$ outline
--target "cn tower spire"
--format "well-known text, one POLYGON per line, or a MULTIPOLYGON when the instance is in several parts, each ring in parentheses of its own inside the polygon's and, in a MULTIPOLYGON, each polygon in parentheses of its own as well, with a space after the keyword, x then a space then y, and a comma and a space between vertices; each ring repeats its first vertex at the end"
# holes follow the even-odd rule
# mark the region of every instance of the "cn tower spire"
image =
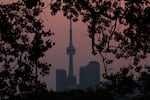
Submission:
POLYGON ((73 55, 75 55, 75 49, 73 45, 73 41, 72 37, 73 39, 72 34, 72 19, 70 19, 70 27, 69 40, 69 46, 68 46, 66 51, 69 56, 69 67, 68 80, 68 86, 70 86, 74 84, 76 84, 76 79, 73 73, 73 55))
POLYGON ((73 42, 72 37, 72 20, 70 18, 70 44, 68 45, 73 46, 73 43, 72 40, 73 42))

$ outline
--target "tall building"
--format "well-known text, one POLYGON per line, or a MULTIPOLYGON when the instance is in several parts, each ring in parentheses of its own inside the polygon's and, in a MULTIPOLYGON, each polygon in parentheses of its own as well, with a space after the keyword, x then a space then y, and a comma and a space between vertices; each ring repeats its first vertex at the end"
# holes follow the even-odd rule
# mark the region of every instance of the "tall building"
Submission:
POLYGON ((68 80, 68 89, 69 89, 73 88, 76 84, 76 77, 74 76, 73 69, 73 55, 75 55, 75 49, 73 45, 72 34, 72 21, 70 18, 70 35, 69 33, 70 37, 69 42, 69 46, 68 46, 66 51, 69 56, 69 67, 68 80))
POLYGON ((73 68, 73 55, 75 55, 75 51, 76 51, 73 45, 72 32, 72 21, 70 18, 70 25, 69 40, 69 45, 66 50, 67 55, 69 55, 69 68, 68 77, 66 74, 65 70, 63 70, 57 69, 56 72, 56 91, 62 91, 66 90, 75 89, 77 88, 76 79, 75 75, 74 77, 73 68))
POLYGON ((67 78, 66 71, 62 69, 57 69, 56 72, 56 91, 61 92, 65 91, 66 89, 67 91, 67 78))
POLYGON ((88 70, 87 72, 88 68, 86 66, 82 66, 81 68, 80 66, 79 79, 80 89, 81 89, 85 90, 88 86, 87 81, 88 83, 88 75, 87 77, 88 73, 88 70))
POLYGON ((98 84, 99 84, 100 80, 100 64, 96 61, 92 61, 86 66, 82 66, 80 69, 80 77, 79 75, 80 88, 85 90, 90 87, 91 88, 95 89, 98 84))

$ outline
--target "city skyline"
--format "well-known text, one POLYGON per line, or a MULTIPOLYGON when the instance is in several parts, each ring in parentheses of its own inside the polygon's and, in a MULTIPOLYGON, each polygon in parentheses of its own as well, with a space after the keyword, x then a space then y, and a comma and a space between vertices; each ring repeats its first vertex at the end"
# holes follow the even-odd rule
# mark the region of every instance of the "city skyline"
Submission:
MULTIPOLYGON (((50 75, 47 76, 43 79, 47 82, 48 86, 48 89, 52 89, 55 90, 56 85, 56 80, 55 78, 56 72, 55 72, 57 68, 65 69, 68 73, 68 57, 66 54, 66 49, 68 45, 69 37, 69 25, 70 21, 64 17, 63 17, 60 12, 60 15, 56 15, 56 17, 53 17, 49 18, 49 21, 46 21, 45 24, 54 20, 57 22, 54 24, 58 24, 57 29, 52 25, 55 23, 52 23, 48 26, 52 28, 52 30, 55 34, 53 38, 54 40, 52 41, 56 42, 56 44, 53 48, 48 51, 46 56, 43 58, 49 58, 44 60, 48 62, 53 65, 52 66, 50 70, 50 75), (59 36, 59 40, 58 38, 59 36), (61 16, 61 19, 60 17, 61 16), (50 80, 47 80, 48 79, 50 80)), ((79 72, 80 66, 82 66, 86 65, 89 61, 94 60, 99 61, 99 57, 97 56, 92 55, 91 51, 91 47, 90 40, 88 36, 86 36, 84 35, 88 33, 84 32, 86 31, 86 25, 82 24, 78 23, 80 22, 74 23, 73 21, 73 25, 74 41, 74 45, 76 48, 76 54, 74 57, 74 73, 76 76, 77 80, 79 80, 79 72), (82 41, 83 38, 86 41, 82 41), (84 43, 84 46, 80 46, 83 45, 84 43)), ((43 13, 43 18, 46 19, 44 14, 43 13)), ((79 83, 79 81, 76 82, 79 83)))
POLYGON ((83 1, 45 0, 0 0, 1 23, 0 28, 1 28, 0 39, 0 81, 0 100, 8 99, 9 100, 49 100, 53 99, 70 100, 89 100, 93 99, 120 100, 137 99, 141 100, 150 99, 150 48, 150 13, 149 0, 136 1, 126 0, 105 0, 100 1, 98 0, 93 1, 87 0, 83 1))
MULTIPOLYGON (((57 90, 55 89, 56 85, 56 79, 55 78, 56 72, 55 72, 57 68, 59 68, 64 69, 68 71, 68 57, 66 54, 66 49, 68 45, 69 37, 69 33, 68 35, 69 29, 69 20, 65 17, 63 16, 62 12, 60 12, 56 15, 55 16, 51 16, 49 12, 48 13, 49 9, 48 7, 43 13, 41 16, 41 18, 43 18, 46 29, 50 29, 55 33, 53 37, 53 41, 57 44, 54 47, 47 51, 45 56, 43 59, 47 62, 53 65, 52 66, 50 69, 50 74, 42 78, 47 84, 48 89, 57 90), (56 26, 57 24, 57 28, 56 26)), ((74 35, 74 45, 76 48, 76 54, 74 57, 74 73, 76 76, 77 80, 80 80, 79 79, 79 72, 80 66, 84 66, 85 65, 92 60, 95 60, 101 63, 101 73, 103 73, 104 72, 102 59, 101 59, 99 54, 94 56, 91 51, 91 41, 89 37, 88 36, 87 28, 86 24, 82 23, 80 19, 78 22, 73 22, 73 30, 75 34, 74 35)), ((116 70, 120 70, 118 69, 123 66, 127 66, 130 62, 129 60, 119 59, 120 60, 116 59, 112 54, 112 58, 114 59, 114 62, 110 65, 113 69, 114 73, 116 70)), ((142 62, 142 63, 147 64, 149 63, 149 57, 143 61, 142 62)), ((76 82, 79 83, 78 81, 76 82)))
MULTIPOLYGON (((50 15, 50 10, 48 5, 45 9, 44 7, 44 11, 45 12, 41 13, 40 18, 44 21, 45 29, 51 29, 51 31, 55 33, 52 39, 56 44, 53 48, 49 49, 45 54, 46 54, 44 58, 41 59, 51 64, 52 66, 50 69, 50 74, 44 77, 40 77, 47 83, 48 89, 52 89, 55 90, 55 79, 56 81, 55 76, 55 70, 58 68, 66 69, 67 71, 68 65, 68 57, 66 54, 66 49, 68 41, 69 20, 64 17, 62 12, 58 13, 57 15, 53 16, 50 15)), ((76 47, 76 51, 77 53, 74 57, 74 74, 77 75, 77 79, 79 79, 79 70, 80 66, 82 66, 86 65, 89 61, 94 60, 96 60, 100 62, 102 66, 100 67, 102 68, 101 72, 103 73, 103 64, 101 59, 99 55, 93 56, 91 52, 91 42, 89 37, 88 36, 87 28, 86 24, 82 23, 80 19, 78 22, 74 23, 74 46, 76 47)), ((111 67, 116 70, 118 68, 129 64, 129 61, 125 61, 121 59, 120 60, 116 60, 115 57, 113 57, 115 61, 113 62, 115 63, 111 64, 111 67)), ((146 61, 146 58, 143 62, 143 63, 148 64, 149 62, 149 56, 146 61)), ((12 2, 16 0, 14 0, 5 0, 4 2, 12 2)), ((46 3, 45 5, 47 5, 48 2, 49 4, 48 0, 43 1, 46 3)), ((3 1, 1 0, 2 3, 3 1)))
MULTIPOLYGON (((68 65, 66 53, 65 51, 67 46, 68 39, 67 41, 68 35, 69 26, 68 19, 65 17, 64 17, 62 12, 59 12, 57 15, 53 16, 50 15, 50 9, 48 4, 49 4, 48 0, 42 0, 44 1, 46 6, 40 16, 40 17, 43 21, 46 30, 51 29, 51 31, 55 33, 52 40, 57 44, 52 48, 47 51, 45 57, 42 58, 43 61, 47 62, 53 66, 50 69, 50 74, 44 77, 41 77, 47 84, 48 89, 52 89, 55 90, 55 76, 56 78, 55 73, 56 68, 62 68, 67 69, 67 63, 68 65)), ((77 55, 74 56, 74 62, 75 70, 74 68, 75 75, 77 75, 79 74, 78 69, 79 71, 79 66, 83 66, 88 62, 92 60, 96 60, 101 63, 103 62, 102 61, 99 55, 93 56, 91 52, 91 41, 89 37, 88 38, 87 25, 83 23, 82 23, 80 19, 79 20, 79 21, 74 23, 74 34, 75 32, 74 39, 74 44, 76 48, 77 55)), ((129 60, 125 60, 119 59, 119 60, 114 57, 113 56, 114 62, 111 66, 114 70, 115 72, 120 66, 124 66, 128 65, 129 62, 130 64, 130 58, 129 60)), ((2 3, 11 3, 17 1, 15 0, 7 0, 3 1, 1 0, 2 3)), ((143 60, 142 63, 147 64, 149 64, 150 55, 148 58, 143 60)), ((102 74, 103 72, 103 64, 102 64, 101 68, 102 74)), ((79 79, 79 76, 77 76, 77 79, 79 79)))
POLYGON ((79 77, 79 82, 77 85, 76 80, 76 76, 74 74, 74 61, 73 57, 75 54, 76 50, 73 44, 74 44, 73 41, 73 34, 72 19, 70 19, 69 30, 69 39, 68 43, 69 45, 66 50, 66 54, 67 54, 69 58, 68 61, 68 74, 67 74, 65 69, 56 69, 56 91, 61 91, 61 92, 63 91, 75 89, 82 89, 86 90, 89 87, 93 88, 94 90, 99 83, 100 81, 100 73, 99 62, 95 61, 90 61, 89 63, 84 69, 80 68, 79 77))
POLYGON ((100 69, 100 65, 98 61, 91 61, 85 66, 80 66, 79 75, 79 83, 76 83, 70 84, 68 76, 70 75, 68 74, 67 76, 67 71, 64 69, 56 69, 56 92, 62 92, 66 91, 79 89, 82 90, 86 90, 84 91, 88 90, 88 88, 95 90, 96 90, 96 89, 100 83, 101 81, 100 75, 101 77, 100 69))

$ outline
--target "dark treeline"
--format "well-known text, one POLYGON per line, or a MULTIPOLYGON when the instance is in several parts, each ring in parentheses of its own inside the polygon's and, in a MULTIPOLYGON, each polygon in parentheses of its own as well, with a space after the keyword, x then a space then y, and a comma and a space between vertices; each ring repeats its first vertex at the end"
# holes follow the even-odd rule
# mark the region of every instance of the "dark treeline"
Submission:
POLYGON ((85 99, 89 100, 97 98, 97 99, 110 100, 124 99, 127 100, 150 100, 150 66, 139 66, 140 60, 148 57, 150 52, 150 0, 55 0, 50 2, 50 11, 51 15, 55 15, 58 11, 62 11, 65 17, 69 19, 72 18, 72 20, 76 22, 81 18, 82 22, 86 24, 88 33, 91 40, 91 47, 93 55, 99 54, 102 59, 104 63, 104 68, 105 72, 103 78, 104 76, 105 81, 100 83, 95 92, 91 89, 87 89, 87 91, 78 90, 74 90, 60 93, 46 90, 46 84, 39 79, 39 75, 45 76, 45 75, 49 74, 50 67, 51 65, 46 62, 42 62, 40 59, 44 56, 46 51, 50 48, 52 48, 54 44, 51 38, 53 34, 50 30, 44 30, 44 26, 39 16, 43 12, 44 4, 43 0, 18 0, 10 4, 0 4, 0 72, 0 99, 3 100, 61 100, 70 100, 85 99), (120 68, 120 71, 113 73, 109 73, 107 65, 112 63, 113 59, 104 57, 107 53, 115 55, 117 59, 123 58, 128 60, 129 58, 133 59, 133 63, 127 67, 120 68), (120 25, 121 30, 116 29, 120 25), (124 6, 120 5, 124 3, 124 6), (117 45, 113 45, 114 42, 117 45))
POLYGON ((96 89, 90 88, 90 87, 85 90, 75 89, 77 90, 70 90, 62 92, 49 91, 45 88, 43 88, 37 87, 39 88, 35 91, 33 92, 27 91, 29 92, 20 93, 16 95, 11 98, 5 100, 93 100, 91 99, 97 100, 101 99, 103 100, 107 99, 105 100, 149 100, 150 98, 150 67, 148 66, 136 66, 136 68, 135 68, 132 66, 127 66, 129 67, 124 67, 120 68, 120 71, 111 74, 106 77, 103 77, 107 79, 107 83, 104 81, 99 84, 96 89))
POLYGON ((19 96, 19 95, 14 98, 13 100, 93 100, 91 99, 97 100, 102 99, 111 100, 115 100, 111 94, 110 95, 109 91, 105 90, 100 90, 100 89, 96 91, 95 91, 91 89, 91 91, 89 88, 89 90, 85 92, 86 91, 80 90, 73 90, 62 92, 45 91, 44 91, 37 93, 26 94, 26 97, 25 95, 23 96, 19 96))

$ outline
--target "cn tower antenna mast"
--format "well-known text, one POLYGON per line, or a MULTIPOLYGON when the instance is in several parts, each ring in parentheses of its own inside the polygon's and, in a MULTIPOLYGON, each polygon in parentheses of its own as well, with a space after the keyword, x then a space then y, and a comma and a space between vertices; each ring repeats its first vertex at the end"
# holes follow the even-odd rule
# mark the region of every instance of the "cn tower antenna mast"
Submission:
POLYGON ((76 51, 73 45, 73 41, 72 30, 72 19, 70 19, 70 27, 69 40, 69 46, 68 46, 66 51, 69 56, 69 67, 68 80, 68 86, 70 86, 74 84, 76 84, 76 78, 73 73, 73 55, 75 55, 75 51, 76 51))

